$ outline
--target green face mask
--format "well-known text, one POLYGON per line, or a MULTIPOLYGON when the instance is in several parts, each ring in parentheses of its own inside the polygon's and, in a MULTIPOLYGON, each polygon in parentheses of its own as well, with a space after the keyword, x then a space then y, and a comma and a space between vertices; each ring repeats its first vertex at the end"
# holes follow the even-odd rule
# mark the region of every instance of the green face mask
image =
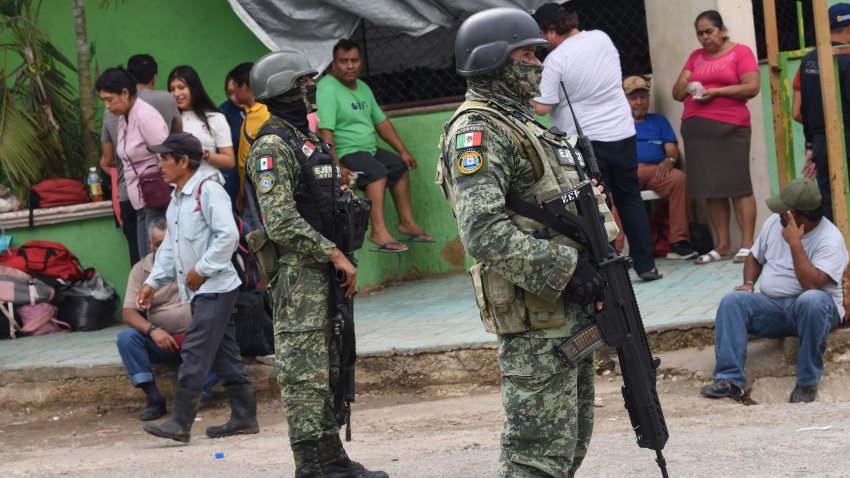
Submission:
POLYGON ((540 83, 542 79, 543 65, 530 63, 509 58, 503 67, 498 70, 498 81, 501 81, 508 90, 514 93, 526 104, 531 99, 540 95, 540 83))

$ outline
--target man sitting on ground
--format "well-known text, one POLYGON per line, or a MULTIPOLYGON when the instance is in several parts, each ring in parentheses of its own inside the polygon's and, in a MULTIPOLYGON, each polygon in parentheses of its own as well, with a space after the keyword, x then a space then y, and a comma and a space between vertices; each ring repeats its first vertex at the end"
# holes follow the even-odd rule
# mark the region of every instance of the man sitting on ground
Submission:
POLYGON ((668 200, 670 232, 669 240, 671 252, 667 254, 667 259, 694 259, 698 254, 690 244, 689 222, 687 212, 687 180, 684 173, 674 167, 679 160, 679 154, 676 137, 668 120, 660 114, 648 114, 650 85, 643 77, 631 76, 624 80, 623 86, 635 124, 636 134, 638 166, 638 181, 641 190, 649 189, 668 200))
POLYGON ((790 403, 811 402, 817 397, 817 385, 823 373, 823 357, 829 333, 844 318, 843 297, 841 279, 848 262, 848 252, 841 233, 823 214, 821 195, 817 185, 809 179, 794 179, 777 195, 766 200, 770 210, 776 213, 767 219, 744 265, 744 283, 723 298, 717 311, 715 344, 716 364, 712 383, 701 388, 702 395, 711 398, 729 397, 741 401, 748 381, 744 368, 749 334, 776 338, 799 336, 796 385, 790 396, 790 403), (760 279, 760 293, 754 293, 754 283, 760 279))
MULTIPOLYGON (((156 386, 152 363, 180 363, 179 345, 177 339, 184 334, 191 320, 191 309, 189 304, 181 304, 176 281, 171 282, 158 292, 145 318, 135 302, 136 295, 152 269, 156 252, 164 240, 167 223, 163 216, 151 222, 148 232, 150 253, 134 265, 128 278, 122 314, 124 323, 129 327, 118 334, 117 345, 123 362, 130 375, 133 386, 142 389, 147 397, 147 404, 139 418, 144 421, 154 420, 166 414, 166 401, 156 386)), ((207 378, 204 389, 207 398, 218 377, 212 372, 207 378)))
POLYGON ((416 161, 406 148, 391 123, 380 109, 369 86, 358 78, 361 70, 361 57, 358 45, 350 40, 340 40, 334 47, 330 74, 319 81, 317 95, 319 123, 318 136, 334 147, 332 151, 340 166, 343 183, 347 184, 350 173, 357 172, 357 186, 365 191, 366 197, 372 201, 370 240, 379 247, 373 251, 396 253, 407 251, 407 246, 396 240, 387 229, 384 217, 384 189, 389 186, 399 217, 398 233, 408 237, 405 242, 434 242, 430 235, 423 231, 415 221, 412 214, 410 195, 409 169, 416 169, 416 161), (401 157, 376 147, 376 133, 398 152, 401 157))

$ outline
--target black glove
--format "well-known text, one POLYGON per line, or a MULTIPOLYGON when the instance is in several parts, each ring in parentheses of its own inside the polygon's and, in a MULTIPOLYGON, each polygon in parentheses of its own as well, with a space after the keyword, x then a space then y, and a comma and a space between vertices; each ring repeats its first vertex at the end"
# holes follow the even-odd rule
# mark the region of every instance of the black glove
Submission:
POLYGON ((570 280, 564 290, 563 296, 565 303, 570 303, 584 305, 592 302, 599 297, 602 290, 606 285, 604 278, 590 262, 585 258, 579 258, 576 268, 570 280))

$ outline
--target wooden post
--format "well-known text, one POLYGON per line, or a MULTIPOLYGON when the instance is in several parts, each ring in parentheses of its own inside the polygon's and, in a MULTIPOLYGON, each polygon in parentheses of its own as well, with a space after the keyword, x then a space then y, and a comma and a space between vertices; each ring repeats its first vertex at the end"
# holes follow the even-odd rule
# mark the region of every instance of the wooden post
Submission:
POLYGON ((830 31, 827 0, 813 0, 816 42, 825 126, 830 180, 832 195, 832 203, 834 222, 844 236, 845 244, 850 244, 850 231, 848 227, 847 190, 843 138, 842 119, 838 111, 838 100, 836 91, 835 65, 830 37, 830 31))
POLYGON ((786 110, 783 103, 781 85, 782 70, 779 64, 779 51, 775 4, 775 0, 763 0, 765 34, 767 49, 767 55, 774 135, 774 139, 776 154, 778 180, 780 189, 788 183, 790 179, 788 167, 786 145, 786 110))

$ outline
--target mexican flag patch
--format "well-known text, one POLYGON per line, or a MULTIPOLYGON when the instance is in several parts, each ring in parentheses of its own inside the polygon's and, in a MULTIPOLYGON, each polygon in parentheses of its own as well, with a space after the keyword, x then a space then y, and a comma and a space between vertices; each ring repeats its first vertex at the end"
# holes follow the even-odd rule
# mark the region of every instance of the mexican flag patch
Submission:
POLYGON ((269 155, 270 156, 265 156, 256 160, 255 165, 255 169, 258 171, 265 171, 274 169, 273 161, 273 157, 269 155))
POLYGON ((482 131, 470 131, 463 133, 457 134, 455 142, 456 146, 456 149, 460 149, 469 148, 473 147, 480 146, 482 141, 482 131))
POLYGON ((301 149, 303 154, 308 158, 314 153, 317 148, 309 141, 305 141, 301 149))

